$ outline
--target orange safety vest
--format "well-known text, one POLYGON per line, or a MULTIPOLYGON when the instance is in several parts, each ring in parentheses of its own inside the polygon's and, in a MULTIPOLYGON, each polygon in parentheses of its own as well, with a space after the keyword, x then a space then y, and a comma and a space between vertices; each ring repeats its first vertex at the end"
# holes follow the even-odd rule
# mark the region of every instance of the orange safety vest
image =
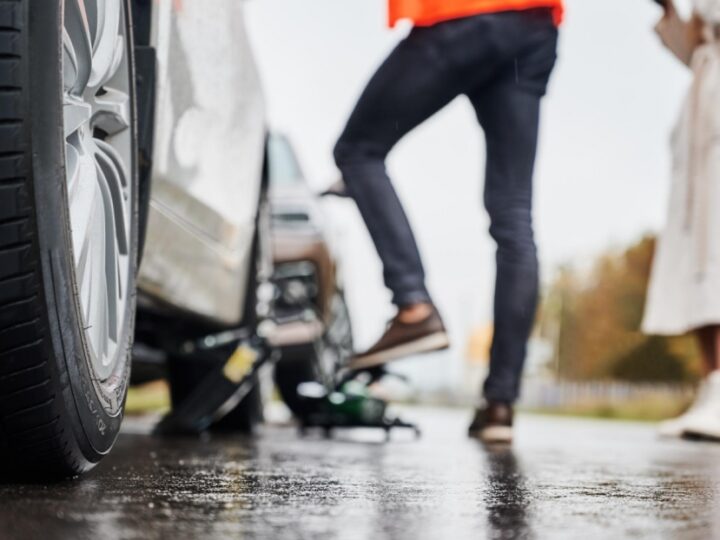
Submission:
POLYGON ((563 15, 563 0, 389 0, 389 18, 390 26, 394 26, 399 19, 410 19, 416 26, 429 26, 442 21, 485 13, 520 10, 544 7, 553 8, 556 24, 560 25, 563 15))

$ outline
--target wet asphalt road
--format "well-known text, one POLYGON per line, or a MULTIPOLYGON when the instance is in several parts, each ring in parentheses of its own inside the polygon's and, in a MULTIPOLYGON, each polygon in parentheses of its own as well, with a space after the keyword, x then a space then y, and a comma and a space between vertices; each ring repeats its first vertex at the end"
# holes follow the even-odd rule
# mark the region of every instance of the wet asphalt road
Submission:
POLYGON ((469 414, 457 410, 409 409, 404 416, 418 420, 425 431, 420 441, 399 433, 386 445, 380 433, 346 433, 329 442, 320 437, 300 439, 293 428, 270 426, 255 438, 215 437, 207 441, 158 439, 147 435, 147 421, 130 420, 111 457, 85 479, 52 486, 0 486, 0 539, 104 539, 184 538, 345 539, 565 538, 569 539, 668 538, 705 540, 720 537, 720 444, 657 441, 650 425, 529 417, 519 419, 519 436, 514 448, 486 449, 463 436, 469 414))

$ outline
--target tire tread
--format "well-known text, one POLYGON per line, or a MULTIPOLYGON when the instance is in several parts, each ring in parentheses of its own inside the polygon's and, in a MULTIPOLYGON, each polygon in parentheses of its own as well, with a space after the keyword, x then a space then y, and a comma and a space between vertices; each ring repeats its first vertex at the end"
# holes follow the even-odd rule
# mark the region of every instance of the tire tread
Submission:
POLYGON ((38 475, 48 473, 65 475, 79 473, 77 458, 72 455, 61 419, 56 396, 51 380, 50 364, 47 356, 49 336, 43 314, 45 310, 36 218, 34 214, 32 176, 30 168, 31 158, 28 151, 27 101, 24 74, 28 60, 23 43, 26 38, 26 3, 22 0, 0 0, 0 439, 0 454, 5 465, 38 475))

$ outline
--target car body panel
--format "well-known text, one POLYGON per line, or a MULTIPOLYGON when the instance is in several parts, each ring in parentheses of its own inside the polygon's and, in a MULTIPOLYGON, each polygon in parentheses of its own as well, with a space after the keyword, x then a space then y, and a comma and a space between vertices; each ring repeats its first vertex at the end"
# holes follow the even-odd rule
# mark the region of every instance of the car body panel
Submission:
POLYGON ((319 198, 307 184, 290 143, 285 137, 275 134, 270 137, 268 148, 270 187, 270 200, 273 220, 272 225, 273 254, 275 270, 274 280, 280 297, 276 302, 277 325, 270 340, 273 345, 280 347, 309 345, 322 336, 333 315, 331 307, 333 298, 341 287, 338 281, 337 261, 327 237, 325 221, 319 198), (305 283, 308 290, 313 289, 310 295, 311 313, 307 311, 308 304, 303 302, 295 304, 286 300, 283 288, 292 281, 305 283))
MULTIPOLYGON (((328 309, 331 298, 336 289, 336 262, 326 238, 321 229, 312 230, 300 227, 294 230, 291 226, 273 229, 273 255, 275 267, 300 262, 308 262, 312 264, 318 283, 316 305, 323 318, 328 314, 328 309)), ((289 211, 291 207, 281 204, 288 201, 279 198, 275 193, 271 199, 273 206, 273 213, 277 216, 278 212, 289 211)), ((317 203, 308 196, 305 203, 308 207, 317 203)), ((292 202, 297 205, 300 200, 296 199, 292 202)))
POLYGON ((151 43, 158 53, 152 185, 145 253, 139 276, 140 291, 165 305, 228 325, 240 322, 246 297, 257 211, 263 175, 266 131, 265 110, 262 90, 245 27, 242 1, 232 0, 156 0, 153 8, 151 43))

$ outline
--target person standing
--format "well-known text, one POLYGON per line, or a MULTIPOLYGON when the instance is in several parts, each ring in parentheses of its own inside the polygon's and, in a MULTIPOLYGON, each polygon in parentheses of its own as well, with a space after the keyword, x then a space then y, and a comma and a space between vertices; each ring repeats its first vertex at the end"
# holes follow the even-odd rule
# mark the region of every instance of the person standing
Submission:
POLYGON ((673 135, 673 178, 667 223, 659 239, 653 265, 643 325, 645 333, 660 335, 679 335, 692 332, 697 336, 707 373, 693 406, 683 416, 660 424, 660 435, 674 437, 693 435, 720 439, 720 0, 693 0, 694 13, 690 21, 685 21, 680 17, 672 0, 666 0, 664 16, 656 28, 666 47, 692 70, 694 77, 680 120, 673 135))
POLYGON ((423 265, 411 227, 386 171, 385 157, 403 136, 462 94, 469 98, 486 138, 487 151, 484 202, 491 220, 490 233, 497 244, 497 275, 494 304, 494 331, 489 374, 483 388, 484 402, 477 410, 468 434, 491 443, 512 440, 513 405, 518 397, 527 344, 534 320, 538 297, 538 264, 532 224, 532 187, 541 105, 556 58, 558 28, 563 16, 563 0, 389 0, 390 25, 401 19, 410 19, 414 25, 408 36, 400 42, 369 81, 333 151, 349 197, 354 198, 383 263, 385 284, 392 292, 398 312, 379 341, 367 351, 352 358, 350 369, 372 368, 409 355, 448 348, 449 342, 445 328, 426 286, 423 265))

